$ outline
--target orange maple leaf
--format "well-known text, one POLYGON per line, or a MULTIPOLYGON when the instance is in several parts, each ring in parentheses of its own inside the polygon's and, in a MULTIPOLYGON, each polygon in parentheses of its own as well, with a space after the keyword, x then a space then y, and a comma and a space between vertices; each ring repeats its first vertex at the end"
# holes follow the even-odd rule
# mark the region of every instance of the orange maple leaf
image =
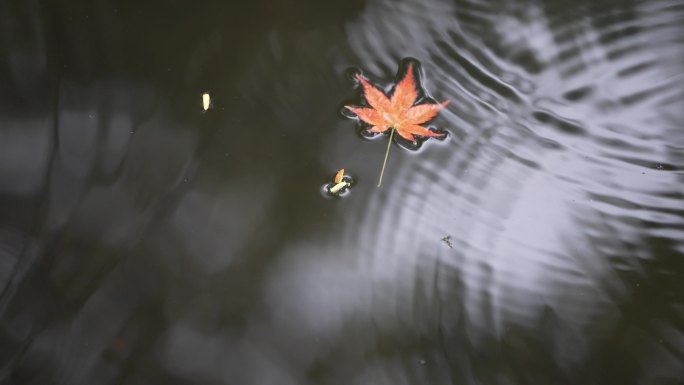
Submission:
POLYGON ((450 101, 445 101, 441 103, 430 103, 414 105, 418 97, 413 70, 413 65, 409 64, 405 75, 396 86, 390 99, 380 90, 372 85, 360 75, 356 73, 356 78, 361 82, 365 99, 372 108, 347 106, 344 107, 351 111, 363 121, 371 125, 368 131, 382 133, 389 129, 396 130, 400 136, 416 144, 415 135, 427 137, 438 137, 446 134, 434 132, 420 125, 433 119, 439 111, 447 105, 450 101))
POLYGON ((418 98, 418 92, 414 75, 413 64, 409 63, 404 77, 397 83, 392 94, 389 98, 384 92, 372 85, 364 78, 360 74, 356 74, 356 78, 362 84, 364 97, 371 108, 365 107, 343 106, 352 112, 361 120, 372 126, 367 131, 381 133, 391 130, 388 144, 377 187, 381 186, 384 171, 395 130, 402 138, 417 144, 415 136, 428 137, 440 137, 446 134, 432 131, 420 125, 433 119, 440 110, 450 102, 415 104, 418 98))

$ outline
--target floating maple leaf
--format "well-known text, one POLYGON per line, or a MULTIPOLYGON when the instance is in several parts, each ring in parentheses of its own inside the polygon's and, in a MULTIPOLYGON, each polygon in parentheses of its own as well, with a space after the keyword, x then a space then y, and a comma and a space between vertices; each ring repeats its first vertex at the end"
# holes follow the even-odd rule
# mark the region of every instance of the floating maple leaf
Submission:
POLYGON ((447 105, 448 101, 434 104, 430 103, 414 105, 418 97, 412 63, 408 67, 405 75, 396 86, 390 99, 382 91, 372 85, 358 73, 355 77, 361 82, 365 99, 372 108, 345 106, 362 120, 372 126, 368 131, 381 133, 391 129, 396 130, 399 135, 415 144, 416 140, 414 135, 430 137, 441 136, 445 134, 434 132, 420 125, 429 121, 434 118, 438 111, 447 105))
POLYGON ((356 79, 360 82, 363 88, 363 95, 370 107, 345 106, 346 109, 352 112, 361 120, 371 126, 367 132, 383 133, 390 129, 390 137, 378 185, 380 187, 392 139, 395 131, 403 138, 417 145, 415 136, 424 137, 442 137, 446 134, 432 131, 420 125, 433 119, 440 110, 450 102, 415 104, 418 98, 418 92, 414 75, 413 64, 410 62, 404 76, 397 84, 390 98, 379 89, 375 87, 359 74, 355 75, 356 79))

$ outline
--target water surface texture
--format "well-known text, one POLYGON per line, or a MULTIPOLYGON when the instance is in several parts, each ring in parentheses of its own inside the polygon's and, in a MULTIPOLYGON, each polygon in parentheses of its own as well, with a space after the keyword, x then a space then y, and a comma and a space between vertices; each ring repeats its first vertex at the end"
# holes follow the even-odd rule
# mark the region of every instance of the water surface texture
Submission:
POLYGON ((452 1, 444 0, 218 1, 8 0, 0 3, 0 384, 104 384, 379 385, 432 384, 684 384, 684 1, 452 1), (451 100, 433 123, 449 132, 447 141, 429 140, 416 152, 393 146, 381 189, 375 188, 388 137, 359 137, 355 123, 337 112, 356 93, 348 69, 356 67, 382 85, 392 83, 401 60, 409 56, 421 62, 424 86, 436 100, 451 100), (325 200, 320 191, 341 167, 354 176, 355 184, 346 196, 325 200), (201 94, 210 93, 213 107, 204 112, 201 94))

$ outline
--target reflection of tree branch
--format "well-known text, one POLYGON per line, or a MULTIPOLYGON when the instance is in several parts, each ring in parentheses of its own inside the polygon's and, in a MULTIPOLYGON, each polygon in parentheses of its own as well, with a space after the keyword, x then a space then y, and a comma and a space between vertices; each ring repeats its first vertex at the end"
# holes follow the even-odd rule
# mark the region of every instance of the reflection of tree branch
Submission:
MULTIPOLYGON (((47 215, 50 199, 50 182, 53 176, 53 168, 59 145, 59 93, 60 79, 52 74, 46 74, 53 80, 54 84, 49 84, 52 94, 50 100, 52 108, 51 118, 52 126, 50 131, 52 135, 49 141, 51 144, 45 167, 45 173, 41 190, 37 200, 39 204, 32 211, 29 215, 32 219, 27 234, 31 234, 35 237, 23 236, 24 241, 17 258, 16 262, 13 266, 7 282, 0 292, 0 314, 3 314, 14 295, 18 285, 28 273, 40 253, 47 249, 46 244, 51 244, 51 240, 45 241, 47 235, 45 227, 40 218, 47 215), (38 244, 30 248, 33 238, 38 244), (29 250, 32 251, 29 256, 29 250)), ((48 64, 56 57, 44 52, 49 68, 55 67, 48 64)), ((39 23, 33 23, 29 22, 28 25, 39 25, 39 23)), ((36 36, 40 36, 40 31, 36 31, 36 36)))
POLYGON ((442 315, 443 309, 441 292, 439 284, 439 273, 441 269, 441 253, 438 252, 433 276, 433 290, 436 300, 437 324, 437 336, 438 334, 440 348, 447 364, 450 369, 449 373, 451 377, 451 383, 454 383, 453 368, 451 367, 452 361, 449 355, 448 348, 446 344, 446 336, 443 329, 443 324, 442 315))

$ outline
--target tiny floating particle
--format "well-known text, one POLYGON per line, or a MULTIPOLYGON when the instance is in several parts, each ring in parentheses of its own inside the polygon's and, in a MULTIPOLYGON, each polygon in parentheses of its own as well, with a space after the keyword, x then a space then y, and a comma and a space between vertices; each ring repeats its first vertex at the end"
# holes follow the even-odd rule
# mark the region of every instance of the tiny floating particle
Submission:
POLYGON ((451 236, 449 234, 441 239, 449 248, 453 249, 453 245, 451 236))
POLYGON ((350 183, 344 180, 344 167, 337 172, 337 173, 334 179, 334 180, 335 185, 329 189, 332 194, 336 194, 338 193, 344 188, 350 186, 350 183))
POLYGON ((203 93, 202 96, 202 102, 204 111, 207 111, 211 106, 211 101, 210 94, 208 93, 203 93))
POLYGON ((345 169, 340 169, 336 174, 333 183, 326 184, 326 189, 330 195, 336 196, 341 193, 347 190, 353 184, 353 179, 349 176, 345 174, 345 169))

